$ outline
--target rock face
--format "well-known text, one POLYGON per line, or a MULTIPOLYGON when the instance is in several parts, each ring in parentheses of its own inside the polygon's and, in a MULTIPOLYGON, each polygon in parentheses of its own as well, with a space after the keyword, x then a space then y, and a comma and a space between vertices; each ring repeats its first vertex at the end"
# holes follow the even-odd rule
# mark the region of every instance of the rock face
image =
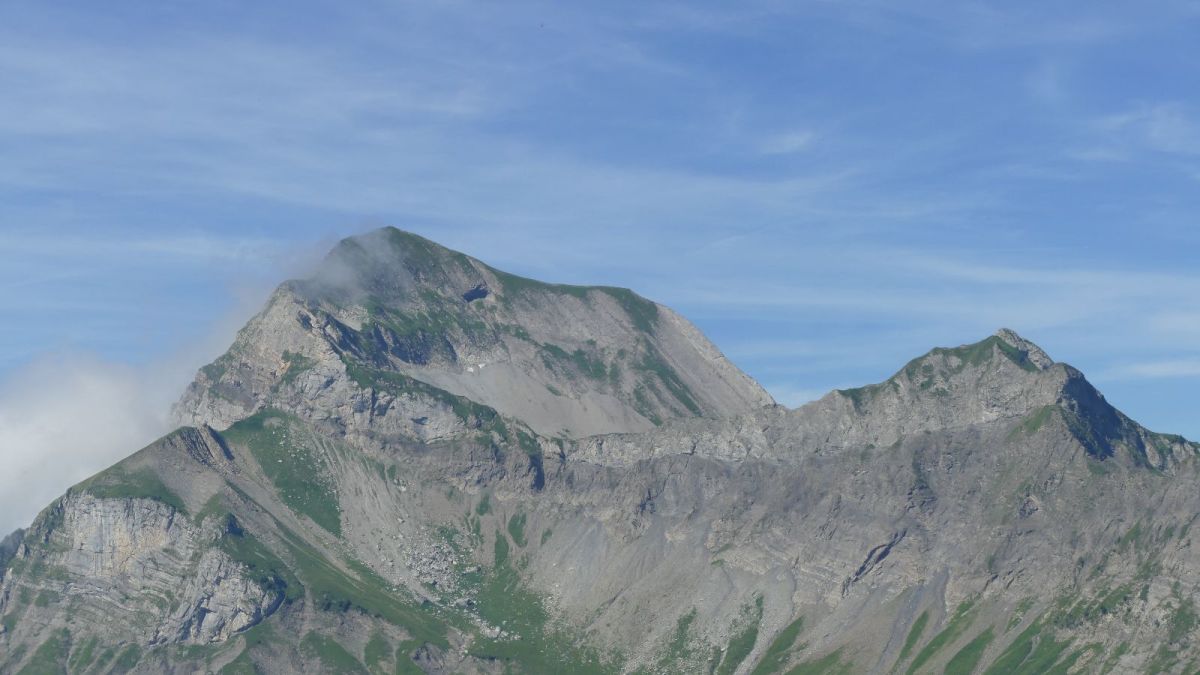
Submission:
MULTIPOLYGON (((201 373, 176 410, 181 422, 222 428, 270 404, 363 429, 352 413, 367 404, 354 400, 355 391, 381 377, 403 377, 490 407, 546 436, 576 437, 615 432, 647 430, 665 420, 681 416, 726 416, 773 404, 767 392, 728 361, 694 326, 672 311, 624 289, 546 284, 500 272, 476 260, 399 230, 387 229, 339 243, 313 279, 286 283, 272 296, 267 308, 244 328, 228 353, 201 373), (280 399, 280 384, 298 382, 303 386, 285 389, 291 396, 280 399)), ((395 419, 396 431, 431 439, 454 434, 457 427, 434 410, 406 410, 402 413, 417 424, 395 419)), ((395 401, 379 404, 390 410, 395 401)))
POLYGON ((139 642, 150 645, 161 643, 205 644, 222 641, 261 620, 278 606, 283 595, 275 589, 262 587, 247 575, 247 569, 211 543, 217 538, 215 532, 204 532, 170 505, 150 499, 109 499, 82 492, 65 497, 29 534, 41 545, 27 546, 18 555, 23 566, 40 570, 43 575, 77 582, 39 588, 31 615, 44 614, 46 618, 74 606, 94 621, 112 622, 135 630, 139 642))
POLYGON ((0 580, 2 580, 4 571, 7 569, 7 564, 15 554, 24 537, 24 530, 19 529, 0 540, 0 580))
POLYGON ((199 374, 176 408, 184 427, 70 491, 0 549, 0 672, 64 668, 72 672, 390 672, 887 673, 1196 672, 1200 555, 1191 531, 1200 510, 1200 445, 1148 431, 1113 409, 1082 375, 1008 329, 972 345, 929 351, 880 384, 836 392, 794 411, 778 406, 682 318, 623 289, 558 286, 520 279, 411 235, 388 229, 342 242, 313 279, 284 283, 226 354, 199 374))

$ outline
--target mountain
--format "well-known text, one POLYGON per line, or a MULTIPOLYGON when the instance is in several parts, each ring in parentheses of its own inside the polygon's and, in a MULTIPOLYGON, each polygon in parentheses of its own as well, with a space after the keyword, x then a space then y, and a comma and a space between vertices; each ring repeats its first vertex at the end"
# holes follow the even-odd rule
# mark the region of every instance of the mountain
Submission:
POLYGON ((1200 444, 1146 430, 1113 408, 1082 374, 1007 329, 972 345, 931 350, 880 384, 835 392, 796 410, 779 406, 678 314, 624 289, 552 285, 516 277, 407 233, 391 228, 341 241, 312 278, 284 283, 218 360, 202 369, 175 408, 182 427, 64 494, 0 548, 0 672, 739 673, 891 673, 1196 672, 1200 554, 1190 534, 1200 511, 1200 444))
POLYGON ((680 416, 728 416, 774 403, 766 392, 725 358, 695 327, 671 310, 621 288, 547 284, 501 272, 477 260, 399 230, 386 229, 340 242, 312 279, 285 283, 273 294, 266 309, 245 326, 226 355, 204 369, 177 409, 181 422, 224 427, 269 403, 306 418, 329 419, 336 409, 347 430, 395 433, 429 440, 454 433, 469 421, 403 406, 407 416, 382 414, 395 403, 373 401, 384 421, 351 415, 359 392, 419 389, 462 397, 520 421, 543 436, 571 438, 612 432, 643 431, 680 416))

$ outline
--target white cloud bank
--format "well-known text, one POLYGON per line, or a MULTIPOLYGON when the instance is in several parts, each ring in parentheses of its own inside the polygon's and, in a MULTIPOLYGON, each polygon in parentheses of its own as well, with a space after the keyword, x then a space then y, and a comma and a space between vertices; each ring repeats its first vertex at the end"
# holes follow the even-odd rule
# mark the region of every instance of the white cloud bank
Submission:
POLYGON ((38 512, 73 485, 148 444, 167 430, 172 389, 178 393, 179 372, 165 373, 162 367, 138 368, 107 363, 88 356, 72 355, 56 357, 45 357, 15 373, 0 385, 0 467, 0 534, 28 526, 38 512))
MULTIPOLYGON (((229 348, 235 334, 264 304, 275 284, 284 279, 309 276, 336 240, 329 236, 308 242, 285 244, 234 237, 165 236, 112 241, 102 237, 59 237, 63 244, 55 247, 48 236, 0 234, 0 244, 45 267, 86 270, 70 290, 113 276, 110 268, 88 269, 89 252, 101 251, 107 260, 125 271, 138 265, 160 265, 164 283, 181 278, 188 262, 202 261, 210 275, 221 277, 228 293, 226 309, 217 318, 203 321, 182 344, 167 345, 167 356, 131 365, 83 352, 43 353, 27 365, 0 375, 0 537, 30 524, 37 513, 72 486, 141 449, 172 429, 169 410, 199 369, 229 348), (144 261, 147 251, 155 254, 154 261, 144 261)), ((123 298, 117 290, 115 305, 121 312, 142 311, 135 298, 123 298)), ((20 298, 0 284, 0 305, 20 298)), ((42 294, 25 299, 44 308, 54 297, 42 294)), ((97 335, 81 333, 80 342, 99 342, 97 335)))

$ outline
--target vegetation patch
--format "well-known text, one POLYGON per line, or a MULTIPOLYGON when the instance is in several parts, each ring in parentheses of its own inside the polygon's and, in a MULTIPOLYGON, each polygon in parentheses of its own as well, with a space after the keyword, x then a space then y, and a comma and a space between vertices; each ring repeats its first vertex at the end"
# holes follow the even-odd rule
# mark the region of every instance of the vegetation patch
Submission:
POLYGON ((469 427, 478 428, 498 418, 498 413, 492 408, 476 403, 465 397, 455 395, 444 390, 399 373, 362 366, 343 354, 342 358, 348 376, 363 389, 374 389, 400 396, 424 397, 439 402, 448 408, 469 427))
POLYGON ((231 352, 227 352, 219 357, 213 362, 201 368, 200 370, 210 382, 214 383, 222 378, 232 364, 234 359, 231 352))
POLYGON ((974 616, 973 609, 974 605, 973 601, 967 601, 960 604, 948 621, 946 627, 931 639, 927 645, 917 654, 907 671, 908 675, 912 675, 933 658, 944 648, 953 643, 969 628, 974 616))
POLYGON ((319 552, 280 524, 281 534, 295 565, 295 570, 308 592, 310 600, 317 608, 324 611, 345 612, 354 609, 383 619, 406 630, 415 638, 444 648, 448 646, 445 626, 433 612, 433 606, 426 603, 417 603, 402 598, 403 591, 395 588, 363 565, 354 566, 359 578, 355 579, 322 556, 319 552))
POLYGON ((298 353, 288 351, 284 351, 282 355, 284 362, 288 365, 281 380, 281 384, 287 385, 293 383, 302 373, 315 367, 316 361, 311 358, 298 353))
POLYGON ((497 567, 507 566, 508 562, 510 549, 508 541, 500 531, 496 529, 494 544, 493 564, 497 567))
POLYGON ((601 291, 612 297, 619 303, 634 326, 643 332, 650 333, 654 331, 658 318, 658 307, 655 303, 640 296, 628 289, 612 287, 599 287, 601 291))
POLYGON ((439 358, 451 362, 457 361, 458 357, 450 338, 456 336, 474 344, 488 344, 497 340, 496 333, 474 311, 457 300, 450 301, 430 290, 423 290, 418 294, 424 305, 423 310, 411 307, 402 312, 389 307, 386 301, 373 297, 364 302, 369 318, 352 339, 356 350, 373 364, 385 364, 393 357, 407 363, 425 365, 439 358))
POLYGON ((232 514, 226 516, 225 528, 218 542, 218 546, 235 561, 245 566, 250 572, 250 577, 261 586, 276 590, 284 595, 285 601, 290 602, 302 598, 304 589, 300 582, 283 562, 257 539, 243 530, 232 514))
POLYGON ((90 671, 94 673, 100 673, 109 672, 105 670, 111 663, 114 658, 117 654, 117 647, 106 647, 99 655, 90 671))
POLYGON ((1064 672, 1079 658, 1080 652, 1068 656, 1066 660, 1060 661, 1070 644, 1065 641, 1061 642, 1055 639, 1053 629, 1039 618, 1017 636, 1014 640, 997 658, 985 672, 985 675, 1038 675, 1059 670, 1064 672))
POLYGON ((75 673, 82 672, 92 664, 95 654, 95 650, 99 642, 98 638, 94 636, 89 638, 76 648, 72 650, 67 664, 69 672, 75 673))
POLYGON ((752 604, 743 607, 739 621, 742 625, 732 637, 716 670, 716 675, 732 675, 749 655, 757 641, 759 628, 763 612, 763 597, 758 594, 752 604))
POLYGON ((520 430, 516 430, 517 444, 525 454, 531 457, 539 457, 543 454, 541 447, 533 436, 520 430))
POLYGON ((1018 626, 1024 619, 1025 615, 1033 606, 1035 602, 1035 598, 1029 597, 1021 600, 1010 617, 1006 627, 1006 632, 1018 626))
POLYGON ((678 669, 684 664, 692 661, 695 655, 695 650, 692 644, 691 627, 697 616, 697 610, 693 609, 680 616, 669 641, 666 645, 658 664, 658 669, 665 672, 672 667, 678 669))
POLYGON ((386 637, 380 631, 375 631, 371 636, 364 649, 364 662, 367 669, 373 674, 383 674, 387 672, 383 667, 386 662, 391 660, 393 649, 386 637))
POLYGON ((236 658, 221 669, 220 675, 257 675, 260 671, 253 658, 253 654, 264 646, 276 642, 278 638, 271 626, 263 621, 242 632, 243 648, 236 658))
POLYGON ((216 493, 209 498, 197 513, 191 517, 193 523, 200 524, 204 522, 207 518, 214 517, 224 518, 229 512, 220 493, 216 493))
POLYGON ((157 473, 150 469, 131 471, 117 465, 78 485, 78 489, 99 499, 150 499, 167 505, 181 513, 189 513, 181 498, 166 486, 157 473))
POLYGON ((1037 433, 1051 417, 1058 408, 1056 405, 1048 405, 1040 408, 1029 415, 1018 425, 1013 430, 1009 435, 1010 440, 1021 434, 1031 436, 1037 433))
POLYGON ((1106 674, 1112 672, 1118 665, 1120 660, 1130 649, 1130 642, 1121 642, 1113 651, 1105 661, 1101 673, 1106 674))
POLYGON ((26 644, 22 643, 13 648, 8 654, 0 653, 0 657, 5 660, 0 661, 0 665, 9 666, 13 666, 21 661, 24 657, 28 650, 28 646, 26 644))
MULTIPOLYGON (((936 369, 929 363, 930 357, 940 357, 946 359, 956 359, 959 363, 950 367, 946 374, 958 374, 969 366, 979 366, 991 360, 997 350, 1004 356, 1024 370, 1034 373, 1040 369, 1030 360, 1027 352, 1012 346, 997 336, 991 336, 977 343, 951 348, 935 348, 926 354, 911 361, 891 378, 887 382, 898 389, 897 377, 904 375, 922 390, 927 390, 934 386, 936 369)), ((881 385, 872 385, 854 390, 839 390, 854 400, 857 406, 863 402, 863 395, 871 393, 881 385)), ((949 394, 943 389, 941 395, 949 394)))
POLYGON ((804 620, 802 616, 788 625, 774 638, 763 657, 752 672, 752 675, 767 675, 784 672, 793 651, 796 646, 796 642, 804 624, 804 620))
POLYGON ((1159 648, 1147 667, 1147 672, 1168 672, 1178 661, 1180 645, 1184 644, 1185 638, 1193 632, 1197 626, 1198 618, 1192 598, 1182 599, 1176 589, 1174 595, 1178 605, 1173 612, 1167 627, 1167 634, 1166 639, 1159 648))
POLYGON ((932 350, 931 354, 956 357, 962 362, 954 371, 959 372, 967 365, 979 366, 991 359, 994 352, 998 350, 1011 361, 1023 369, 1030 372, 1035 372, 1039 369, 1030 361, 1028 353, 1009 344, 998 336, 991 336, 986 339, 977 343, 954 348, 939 348, 932 350))
POLYGON ((842 662, 842 649, 840 649, 819 659, 804 662, 787 671, 787 675, 854 675, 855 671, 852 662, 842 662))
POLYGON ((509 533, 514 543, 519 547, 524 547, 528 544, 525 535, 526 515, 519 512, 510 517, 507 527, 509 533))
POLYGON ((421 646, 419 641, 412 640, 408 640, 400 643, 396 650, 395 659, 395 675, 427 675, 423 669, 416 665, 412 658, 412 654, 415 649, 421 646))
POLYGON ((123 673, 131 671, 138 663, 142 657, 142 650, 137 644, 131 644, 119 652, 112 665, 111 672, 123 673))
POLYGON ((542 345, 540 355, 546 366, 552 370, 557 370, 561 367, 565 368, 568 376, 579 374, 593 380, 602 381, 608 376, 608 369, 604 361, 600 358, 594 357, 582 349, 577 349, 569 353, 559 346, 547 343, 542 345))
POLYGON ((34 601, 34 605, 40 608, 45 608, 58 603, 61 599, 61 595, 57 592, 49 589, 44 589, 38 593, 34 601))
POLYGON ((475 657, 501 660, 514 672, 599 674, 617 672, 619 667, 605 661, 579 637, 554 622, 545 607, 541 596, 525 587, 520 578, 517 566, 511 558, 507 539, 502 532, 496 531, 493 569, 485 575, 462 575, 463 582, 474 587, 479 616, 488 623, 501 629, 505 633, 493 638, 481 636, 471 645, 470 652, 475 657))
POLYGON ((330 672, 342 674, 357 673, 364 675, 369 675, 363 664, 333 638, 322 635, 313 630, 306 634, 301 643, 301 650, 308 657, 317 659, 325 669, 330 672))
POLYGON ((295 512, 307 516, 318 525, 337 536, 341 536, 341 512, 335 485, 331 477, 333 471, 330 456, 333 449, 329 442, 320 440, 295 419, 281 412, 267 409, 235 424, 223 434, 229 441, 247 448, 275 488, 282 502, 295 512))
POLYGON ((634 397, 634 407, 637 412, 656 426, 661 426, 663 422, 661 418, 656 414, 646 392, 646 388, 642 384, 638 384, 634 389, 633 393, 634 397))
POLYGON ((19 675, 54 675, 67 673, 66 664, 66 659, 70 643, 70 635, 66 628, 54 631, 49 638, 36 649, 24 667, 18 671, 19 675))
POLYGON ((1193 600, 1190 598, 1179 600, 1180 604, 1173 614, 1169 625, 1168 640, 1172 643, 1179 643, 1196 628, 1198 619, 1193 600))
POLYGON ((1138 551, 1146 541, 1148 535, 1148 531, 1143 529, 1142 524, 1139 520, 1117 541, 1116 546, 1117 550, 1121 552, 1126 552, 1132 547, 1133 551, 1138 551))
POLYGON ((945 675, 971 675, 982 658, 985 651, 995 638, 993 630, 989 627, 973 639, 951 658, 945 669, 945 675))
POLYGON ((902 663, 912 651, 920 639, 928 622, 929 614, 927 610, 921 613, 911 627, 899 656, 898 663, 902 663))
POLYGON ((498 278, 504 288, 504 293, 501 297, 506 303, 519 298, 526 298, 532 294, 543 293, 564 294, 584 300, 593 287, 563 284, 551 284, 512 274, 488 267, 489 271, 498 278))
POLYGON ((1094 606, 1093 611, 1098 615, 1108 615, 1113 613, 1118 609, 1130 601, 1134 596, 1133 588, 1131 584, 1124 584, 1109 592, 1100 598, 1094 606))
MULTIPOLYGON (((44 555, 38 553, 28 558, 17 558, 12 561, 9 569, 15 575, 24 575, 27 579, 57 581, 65 582, 71 580, 71 574, 64 566, 48 564, 44 555)), ((23 587, 17 598, 18 602, 27 604, 33 601, 28 587, 23 587)), ((49 547, 58 546, 61 544, 51 541, 49 547)))
POLYGON ((702 411, 697 404, 690 389, 681 381, 673 368, 668 365, 653 347, 649 343, 645 343, 646 352, 638 366, 640 370, 655 375, 658 379, 668 390, 673 397, 693 414, 697 416, 701 415, 702 411))
POLYGON ((839 389, 835 391, 850 400, 856 411, 862 411, 865 403, 873 392, 873 386, 862 387, 846 389, 839 389))

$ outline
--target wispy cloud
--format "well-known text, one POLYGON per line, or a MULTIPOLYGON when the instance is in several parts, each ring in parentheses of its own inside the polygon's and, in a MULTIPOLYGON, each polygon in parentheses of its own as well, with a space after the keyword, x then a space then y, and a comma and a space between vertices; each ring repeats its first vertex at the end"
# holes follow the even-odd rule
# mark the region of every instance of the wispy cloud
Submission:
POLYGON ((1150 317, 1148 323, 1150 328, 1157 334, 1169 340, 1190 341, 1196 344, 1200 344, 1200 299, 1192 305, 1191 310, 1182 309, 1180 305, 1175 305, 1174 309, 1156 312, 1150 317))
POLYGON ((808 147, 815 140, 815 133, 805 130, 796 130, 777 135, 764 139, 759 147, 761 153, 771 155, 780 155, 791 154, 802 151, 808 147))
POLYGON ((1037 100, 1052 105, 1060 105, 1068 101, 1069 91, 1066 81, 1067 77, 1062 64, 1055 61, 1047 61, 1038 65, 1030 74, 1027 79, 1027 86, 1037 100))
POLYGON ((166 415, 173 390, 181 384, 178 373, 166 377, 164 371, 124 367, 81 356, 48 356, 7 379, 0 388, 0 478, 0 531, 6 532, 28 525, 36 513, 72 485, 122 458, 156 438, 167 429, 166 415))
MULTIPOLYGON (((1138 311, 1147 306, 1186 305, 1200 295, 1200 275, 1132 270, 1097 271, 1087 268, 1068 268, 1051 261, 1041 265, 1007 266, 991 264, 965 255, 960 257, 894 249, 860 249, 850 258, 820 244, 806 252, 813 269, 845 274, 864 269, 860 285, 845 279, 835 287, 821 286, 816 279, 790 283, 749 278, 742 282, 694 285, 675 294, 690 304, 737 308, 753 312, 755 308, 832 311, 876 316, 887 315, 954 318, 970 316, 994 323, 996 328, 1010 323, 1031 328, 1067 325, 1138 311)), ((1163 328, 1188 326, 1185 316, 1158 320, 1163 328)))
POLYGON ((1094 150, 1098 157, 1111 157, 1130 158, 1135 151, 1151 151, 1170 155, 1193 156, 1200 155, 1200 123, 1192 112, 1185 106, 1178 103, 1158 103, 1150 105, 1142 105, 1130 110, 1101 117, 1092 123, 1096 131, 1104 137, 1106 141, 1094 150))
POLYGON ((169 411, 199 367, 227 350, 235 332, 261 307, 273 285, 286 276, 304 276, 329 247, 325 241, 315 247, 274 242, 268 255, 256 248, 267 244, 252 239, 246 244, 253 252, 231 252, 239 238, 195 236, 143 238, 69 237, 59 241, 9 233, 0 242, 17 248, 26 259, 40 259, 45 267, 75 264, 80 283, 67 283, 66 290, 76 293, 88 285, 111 282, 114 272, 87 268, 85 261, 98 259, 118 268, 147 264, 147 257, 154 257, 152 279, 159 283, 177 282, 180 264, 222 270, 228 295, 216 314, 200 312, 185 303, 178 311, 188 317, 183 334, 165 335, 149 354, 131 360, 98 353, 106 342, 88 331, 118 335, 117 353, 132 347, 120 331, 142 320, 162 320, 144 300, 151 291, 136 284, 114 287, 109 305, 97 306, 96 300, 56 301, 37 283, 23 289, 5 285, 0 273, 0 306, 10 318, 21 313, 49 318, 62 311, 73 337, 83 348, 47 342, 33 357, 0 364, 0 522, 0 532, 28 525, 34 515, 71 485, 111 465, 169 431, 169 411))
POLYGON ((1200 378, 1200 357, 1133 363, 1116 367, 1100 374, 1100 379, 1114 380, 1125 379, 1200 378))

